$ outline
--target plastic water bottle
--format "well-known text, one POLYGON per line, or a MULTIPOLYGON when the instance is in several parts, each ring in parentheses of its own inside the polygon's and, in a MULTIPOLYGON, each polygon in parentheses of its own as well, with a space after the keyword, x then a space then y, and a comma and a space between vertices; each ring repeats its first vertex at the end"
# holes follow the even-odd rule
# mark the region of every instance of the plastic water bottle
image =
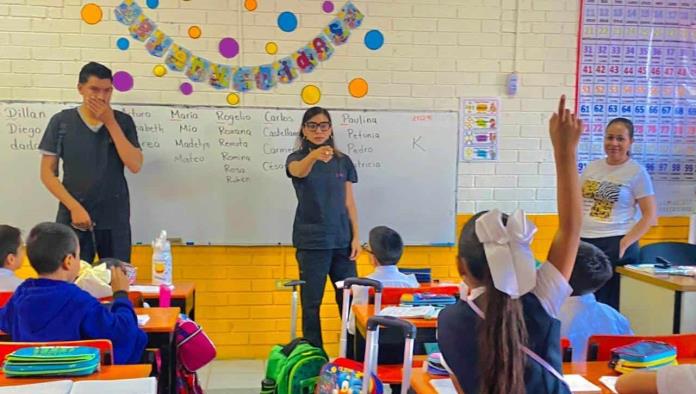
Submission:
POLYGON ((160 284, 159 291, 159 307, 165 308, 171 306, 171 288, 166 284, 160 284))
POLYGON ((152 264, 152 278, 153 284, 162 284, 171 285, 172 281, 172 265, 171 246, 167 238, 167 232, 163 230, 155 241, 152 242, 153 251, 152 264))

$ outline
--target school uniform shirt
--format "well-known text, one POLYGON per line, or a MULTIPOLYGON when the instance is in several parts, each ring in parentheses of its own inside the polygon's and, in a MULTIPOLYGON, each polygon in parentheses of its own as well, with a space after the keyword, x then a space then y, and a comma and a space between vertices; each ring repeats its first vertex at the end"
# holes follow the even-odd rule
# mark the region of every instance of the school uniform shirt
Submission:
POLYGON ((315 162, 309 174, 303 178, 293 177, 287 169, 287 164, 304 159, 310 153, 308 149, 294 151, 288 156, 286 162, 286 175, 291 178, 298 202, 293 227, 293 245, 299 249, 333 249, 348 248, 352 239, 351 225, 346 205, 346 182, 357 183, 358 179, 354 165, 349 156, 342 153, 336 155, 327 163, 320 161, 315 162))
POLYGON ((696 390, 696 365, 679 365, 677 366, 667 366, 658 369, 656 378, 657 384, 658 394, 693 394, 696 390))
POLYGON ((89 339, 108 339, 112 342, 114 350, 114 363, 119 364, 137 363, 141 360, 147 341, 147 335, 138 327, 137 318, 132 305, 127 297, 116 297, 109 309, 92 296, 72 283, 63 281, 39 278, 26 280, 17 289, 4 308, 0 308, 0 330, 11 335, 12 341, 31 342, 66 341, 89 339))
MULTIPOLYGON (((373 272, 367 276, 367 278, 377 280, 382 283, 383 287, 392 288, 418 288, 420 285, 413 274, 407 274, 401 273, 396 265, 390 265, 388 266, 377 266, 373 272)), ((361 286, 352 286, 351 289, 353 298, 352 305, 364 305, 368 303, 369 299, 369 287, 361 286)), ((349 332, 355 335, 355 322, 353 312, 350 313, 349 332)))
POLYGON ((0 268, 0 291, 9 292, 13 292, 24 280, 16 276, 14 271, 4 268, 0 268))
POLYGON ((610 335, 633 335, 629 321, 611 306, 598 302, 594 294, 590 293, 580 296, 569 297, 562 307, 559 316, 561 323, 561 336, 569 339, 573 349, 573 362, 586 361, 588 340, 590 336, 603 334, 610 335))
MULTIPOLYGON (((562 304, 572 291, 567 281, 559 271, 550 263, 546 263, 538 270, 536 287, 531 292, 520 297, 522 304, 528 339, 527 347, 542 358, 559 372, 562 372, 562 358, 560 348, 560 321, 556 319, 562 304)), ((438 342, 443 360, 466 393, 480 393, 479 337, 477 330, 482 320, 465 301, 460 300, 457 304, 451 305, 441 311, 438 318, 438 342)), ((569 393, 567 387, 544 367, 521 352, 519 357, 527 357, 524 376, 526 391, 530 393, 569 393)), ((485 292, 483 288, 472 289, 469 299, 473 300, 485 292)))
POLYGON ((649 175, 643 166, 631 159, 620 165, 608 165, 605 159, 591 161, 580 177, 583 199, 583 221, 581 233, 581 238, 599 238, 617 236, 622 236, 628 233, 640 217, 640 211, 636 200, 647 196, 654 195, 654 189, 649 175))
MULTIPOLYGON (((124 172, 124 164, 117 152, 108 130, 104 125, 88 126, 77 107, 56 113, 50 120, 39 146, 40 152, 45 155, 56 155, 59 150, 58 143, 62 145, 61 157, 62 161, 63 184, 71 195, 80 202, 90 215, 97 230, 130 227, 130 212, 129 191, 124 172), (64 133, 61 143, 59 136, 64 133)), ((115 117, 125 136, 134 147, 140 148, 135 124, 130 116, 120 111, 114 110, 115 117)), ((60 202, 56 222, 67 224, 71 222, 70 211, 60 202)))

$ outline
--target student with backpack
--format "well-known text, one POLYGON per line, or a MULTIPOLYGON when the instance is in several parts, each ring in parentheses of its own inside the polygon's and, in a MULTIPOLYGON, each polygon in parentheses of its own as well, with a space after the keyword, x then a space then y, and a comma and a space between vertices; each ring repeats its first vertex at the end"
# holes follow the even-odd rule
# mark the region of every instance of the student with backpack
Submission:
POLYGON ((565 96, 561 96, 558 109, 550 118, 549 133, 553 147, 556 167, 559 226, 548 254, 548 262, 537 272, 530 245, 536 229, 520 210, 508 216, 497 210, 478 213, 464 225, 459 242, 457 269, 470 291, 465 299, 444 309, 438 318, 438 340, 443 358, 455 383, 463 392, 497 394, 547 393, 570 393, 561 375, 560 324, 556 316, 562 304, 572 291, 568 283, 577 252, 582 215, 581 197, 576 162, 577 146, 583 127, 582 121, 565 108, 565 96))

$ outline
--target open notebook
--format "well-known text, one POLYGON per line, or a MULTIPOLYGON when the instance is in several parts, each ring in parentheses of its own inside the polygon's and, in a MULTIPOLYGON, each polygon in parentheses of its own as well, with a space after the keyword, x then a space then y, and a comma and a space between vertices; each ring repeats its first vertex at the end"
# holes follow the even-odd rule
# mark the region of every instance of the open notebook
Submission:
POLYGON ((90 394, 94 393, 105 394, 157 394, 157 381, 153 376, 148 378, 113 380, 103 380, 81 381, 75 382, 68 380, 63 380, 44 383, 22 385, 21 379, 17 379, 17 386, 0 387, 0 394, 90 394))

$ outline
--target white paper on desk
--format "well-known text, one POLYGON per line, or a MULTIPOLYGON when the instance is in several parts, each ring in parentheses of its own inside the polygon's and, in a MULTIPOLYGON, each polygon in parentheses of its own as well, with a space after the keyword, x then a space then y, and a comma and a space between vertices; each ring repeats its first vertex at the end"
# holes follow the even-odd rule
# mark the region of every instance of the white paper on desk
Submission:
POLYGON ((581 375, 573 374, 568 375, 564 375, 564 379, 568 384, 572 393, 575 394, 588 394, 601 393, 601 388, 595 385, 581 375))
POLYGON ((379 315, 384 316, 391 316, 399 318, 422 318, 433 315, 435 312, 435 308, 431 306, 414 306, 416 307, 408 306, 403 307, 399 306, 392 306, 384 308, 380 311, 379 315))
POLYGON ((451 379, 447 378, 448 379, 431 379, 429 383, 435 390, 439 394, 458 394, 451 379))
POLYGON ((92 394, 96 393, 103 394, 157 394, 157 382, 155 377, 148 377, 147 378, 112 380, 103 380, 81 381, 74 383, 70 394, 92 394))
MULTIPOLYGON (((129 291, 137 291, 143 293, 155 293, 159 294, 159 286, 155 285, 130 285, 129 287, 129 291)), ((170 289, 174 289, 174 285, 169 285, 170 289)))
POLYGON ((617 394, 617 392, 615 386, 618 379, 618 377, 616 376, 603 376, 599 378, 599 381, 609 389, 612 393, 617 394))
POLYGON ((0 393, 3 394, 70 394, 73 386, 73 382, 69 380, 61 380, 57 381, 33 384, 26 384, 22 385, 22 379, 17 379, 17 386, 0 387, 0 393))
POLYGON ((150 316, 148 315, 137 315, 138 324, 139 326, 143 326, 150 320, 150 316))

